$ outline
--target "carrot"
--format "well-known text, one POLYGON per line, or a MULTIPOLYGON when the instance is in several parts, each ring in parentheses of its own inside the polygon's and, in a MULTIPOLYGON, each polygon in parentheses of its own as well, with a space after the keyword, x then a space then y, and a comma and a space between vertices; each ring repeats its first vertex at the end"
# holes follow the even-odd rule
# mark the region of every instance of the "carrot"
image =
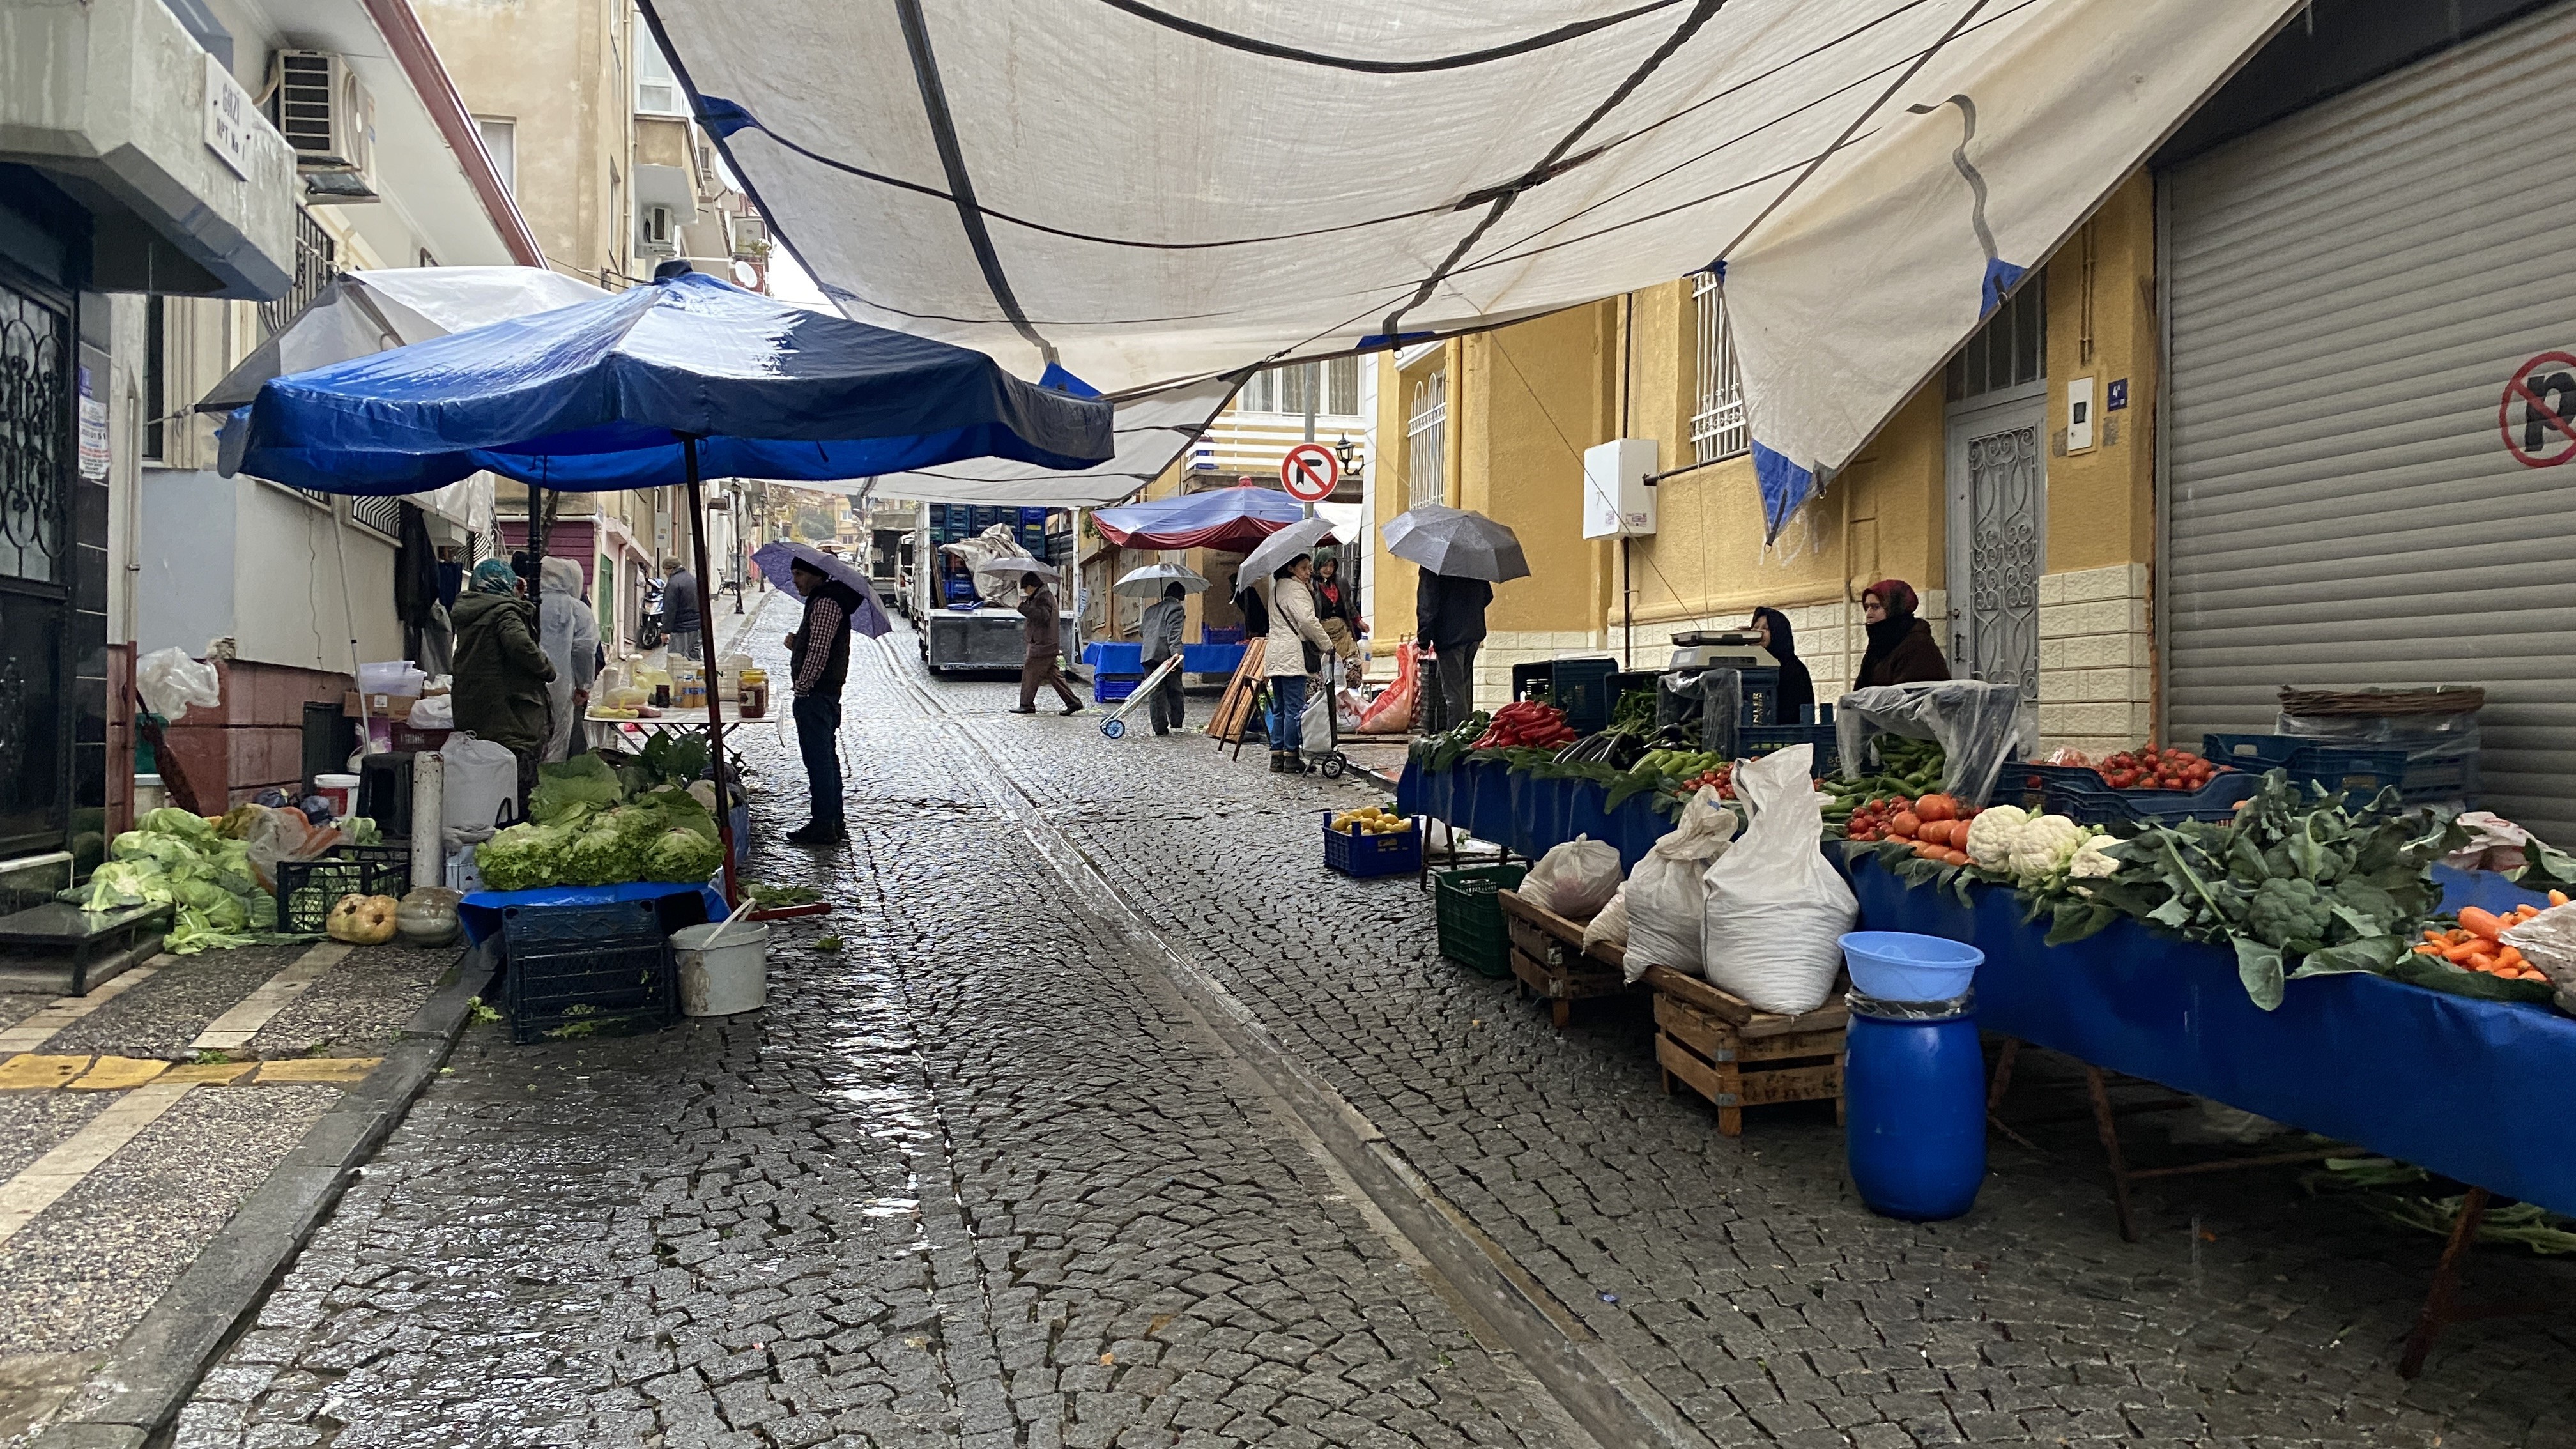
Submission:
POLYGON ((2493 913, 2473 906, 2463 908, 2458 912, 2459 925, 2465 930, 2476 936, 2491 940, 2496 939, 2505 924, 2493 913))
POLYGON ((2429 943, 2440 944, 2445 940, 2445 934, 2441 931, 2426 929, 2421 933, 2423 940, 2429 943))
POLYGON ((2552 907, 2567 905, 2571 899, 2567 893, 2561 890, 2553 889, 2547 893, 2547 899, 2552 907))
POLYGON ((2507 944, 2496 956, 2500 964, 2522 964, 2525 959, 2516 947, 2507 944))
POLYGON ((2479 953, 2485 943, 2472 940, 2453 944, 2445 947, 2442 954, 2449 960, 2455 963, 2462 962, 2479 953))
POLYGON ((2414 954, 2439 957, 2443 955, 2442 949, 2438 945, 2427 944, 2414 947, 2414 954))

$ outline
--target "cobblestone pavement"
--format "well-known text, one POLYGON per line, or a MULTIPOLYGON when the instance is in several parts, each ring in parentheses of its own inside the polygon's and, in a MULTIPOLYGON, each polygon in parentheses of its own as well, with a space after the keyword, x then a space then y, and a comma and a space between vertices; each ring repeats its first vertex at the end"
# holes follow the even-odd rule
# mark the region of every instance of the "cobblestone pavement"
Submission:
MULTIPOLYGON (((1315 812, 1365 799, 1358 785, 1276 777, 1193 736, 1101 739, 1096 718, 1014 717, 1001 681, 924 680, 903 633, 859 654, 848 701, 853 848, 810 855, 765 843, 758 873, 829 884, 843 904, 827 925, 781 924, 768 1011, 635 1040, 518 1047, 479 1027, 188 1410, 180 1444, 1582 1444, 1533 1375, 1566 1392, 1569 1372, 1512 1326, 1548 1325, 1677 1444, 1897 1447, 1948 1443, 2559 1447, 2576 1442, 2576 1311, 2456 1327, 2413 1385, 2390 1370, 2439 1245, 2298 1192, 2293 1170, 2183 1180, 2144 1194, 2141 1244, 2117 1238, 2088 1132, 2034 1124, 2035 1153, 2001 1143, 1979 1208, 1959 1222, 1914 1227, 1870 1216, 1850 1196, 1829 1108, 1760 1108, 1730 1141, 1698 1102, 1661 1094, 1639 1014, 1612 1004, 1555 1033, 1541 1010, 1436 958, 1428 903, 1409 880, 1349 883, 1320 867, 1315 812), (1391 1234, 1407 1217, 1316 1117, 1298 1082, 1319 1084, 1450 1229, 1523 1287, 1525 1323, 1391 1234)), ((802 818, 792 754, 762 729, 746 745, 783 790, 755 806, 765 839, 802 818)), ((2563 1267, 2481 1253, 2471 1286, 2570 1296, 2563 1267)), ((2025 1056, 2010 1110, 2025 1123, 2072 1105, 2063 1064, 2025 1056)))

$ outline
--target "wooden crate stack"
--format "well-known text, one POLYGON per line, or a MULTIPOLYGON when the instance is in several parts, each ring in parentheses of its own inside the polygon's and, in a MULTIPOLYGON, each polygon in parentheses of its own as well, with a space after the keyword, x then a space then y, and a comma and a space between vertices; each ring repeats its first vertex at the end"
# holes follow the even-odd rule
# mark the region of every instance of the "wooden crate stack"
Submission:
POLYGON ((1622 995, 1634 990, 1624 979, 1620 949, 1606 944, 1587 953, 1582 944, 1583 924, 1549 911, 1509 890, 1499 894, 1510 944, 1511 967, 1523 993, 1549 1002, 1554 1025, 1561 1031, 1568 1024, 1574 1000, 1622 995))
POLYGON ((1832 1100, 1838 1124, 1842 1118, 1842 1064, 1848 1013, 1838 996, 1814 1011, 1791 1016, 1765 1012, 1701 979, 1660 966, 1649 966, 1642 979, 1654 993, 1657 1057, 1667 1095, 1677 1079, 1717 1107, 1720 1132, 1731 1137, 1742 1134, 1742 1108, 1797 1101, 1832 1100))

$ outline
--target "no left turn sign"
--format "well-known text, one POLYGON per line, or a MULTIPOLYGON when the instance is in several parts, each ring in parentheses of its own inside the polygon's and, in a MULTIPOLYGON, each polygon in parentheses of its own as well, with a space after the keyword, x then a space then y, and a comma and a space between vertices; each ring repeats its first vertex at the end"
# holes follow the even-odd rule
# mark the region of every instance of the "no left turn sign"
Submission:
POLYGON ((1332 450, 1318 443, 1306 442, 1291 447, 1283 458, 1281 473, 1285 489, 1293 497, 1303 502, 1314 503, 1326 500, 1337 485, 1340 473, 1339 461, 1332 450))
POLYGON ((2576 355, 2554 350, 2535 357, 2520 366, 2509 380, 2499 405, 2499 427, 2508 450, 2517 461, 2529 468, 2555 467, 2576 458, 2576 355))

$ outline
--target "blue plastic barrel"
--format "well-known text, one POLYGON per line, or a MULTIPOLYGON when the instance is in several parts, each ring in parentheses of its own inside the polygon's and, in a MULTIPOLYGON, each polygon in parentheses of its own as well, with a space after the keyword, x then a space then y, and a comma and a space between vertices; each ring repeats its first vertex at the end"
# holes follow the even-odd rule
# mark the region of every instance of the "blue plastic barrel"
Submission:
POLYGON ((1961 1216, 1972 1208, 1986 1171, 1986 1126, 1982 1053, 1972 1008, 1938 1019, 1872 1015, 1864 998, 1854 1001, 1848 1029, 1845 1074, 1847 1161, 1854 1184, 1866 1206, 1880 1215, 1907 1221, 1939 1221, 1961 1216))

